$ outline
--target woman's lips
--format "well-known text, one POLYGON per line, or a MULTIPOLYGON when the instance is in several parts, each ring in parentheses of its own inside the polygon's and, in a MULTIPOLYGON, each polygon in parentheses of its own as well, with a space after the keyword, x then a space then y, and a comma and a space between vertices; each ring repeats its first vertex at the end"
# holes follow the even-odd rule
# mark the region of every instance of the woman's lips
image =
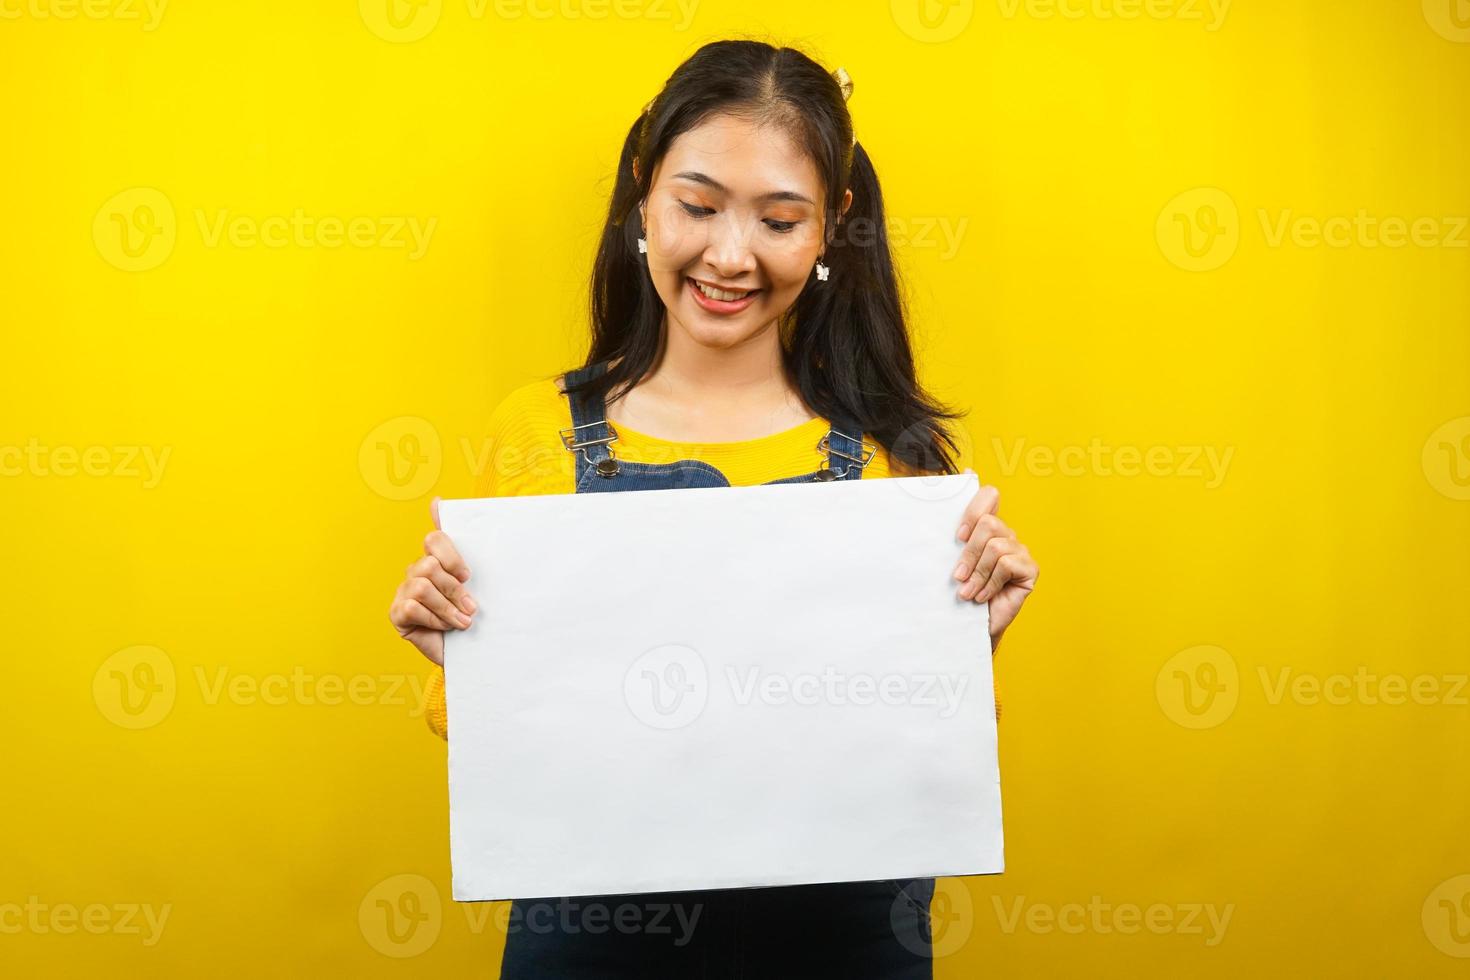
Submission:
POLYGON ((725 315, 737 313, 745 309, 754 302, 760 291, 756 290, 750 292, 743 298, 733 301, 722 301, 709 298, 695 285, 695 281, 690 277, 686 277, 686 286, 696 302, 703 308, 713 313, 725 315))

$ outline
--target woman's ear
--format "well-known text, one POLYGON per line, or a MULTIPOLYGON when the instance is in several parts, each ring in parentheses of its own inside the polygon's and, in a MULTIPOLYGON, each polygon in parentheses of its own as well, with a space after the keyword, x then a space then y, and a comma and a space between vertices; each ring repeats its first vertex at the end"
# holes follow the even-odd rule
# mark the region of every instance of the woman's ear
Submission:
POLYGON ((837 214, 830 227, 825 228, 823 237, 826 244, 830 246, 836 235, 836 225, 841 224, 852 203, 852 192, 850 188, 844 192, 844 196, 837 214))

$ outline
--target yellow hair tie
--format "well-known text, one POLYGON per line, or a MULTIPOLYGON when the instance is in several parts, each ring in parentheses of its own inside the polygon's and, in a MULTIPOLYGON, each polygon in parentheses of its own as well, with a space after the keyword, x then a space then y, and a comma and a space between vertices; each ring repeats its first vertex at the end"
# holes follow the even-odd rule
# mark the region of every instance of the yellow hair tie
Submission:
MULTIPOLYGON (((834 77, 837 82, 842 93, 845 104, 850 99, 854 88, 854 84, 850 75, 844 67, 838 67, 833 73, 834 77)), ((857 139, 854 131, 851 145, 855 146, 857 139)))

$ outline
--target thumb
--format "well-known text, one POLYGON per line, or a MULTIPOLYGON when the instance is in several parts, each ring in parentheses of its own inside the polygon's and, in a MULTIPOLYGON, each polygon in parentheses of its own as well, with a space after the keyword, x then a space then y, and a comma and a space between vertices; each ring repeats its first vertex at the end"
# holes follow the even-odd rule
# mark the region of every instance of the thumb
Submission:
POLYGON ((431 517, 436 530, 442 530, 440 522, 439 511, 439 507, 440 497, 436 496, 432 498, 430 507, 431 511, 431 517))

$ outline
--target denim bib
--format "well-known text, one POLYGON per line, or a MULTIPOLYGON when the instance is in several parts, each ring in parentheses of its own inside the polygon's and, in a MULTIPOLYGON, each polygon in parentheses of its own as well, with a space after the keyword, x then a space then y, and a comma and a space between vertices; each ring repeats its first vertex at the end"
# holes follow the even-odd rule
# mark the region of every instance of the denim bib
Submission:
MULTIPOLYGON (((930 904, 934 893, 934 878, 518 900, 512 901, 501 971, 502 980, 591 980, 595 978, 666 978, 670 980, 713 980, 717 978, 882 978, 894 980, 932 980, 930 904)), ((658 464, 617 459, 614 447, 618 437, 600 397, 570 396, 573 426, 560 432, 565 449, 576 454, 575 485, 578 493, 731 486, 719 468, 693 458, 658 464)), ((768 482, 774 484, 860 479, 875 451, 862 444, 862 430, 848 419, 831 419, 829 432, 817 443, 826 463, 816 470, 768 482)), ((600 362, 567 374, 567 386, 602 373, 608 365, 600 362)))

